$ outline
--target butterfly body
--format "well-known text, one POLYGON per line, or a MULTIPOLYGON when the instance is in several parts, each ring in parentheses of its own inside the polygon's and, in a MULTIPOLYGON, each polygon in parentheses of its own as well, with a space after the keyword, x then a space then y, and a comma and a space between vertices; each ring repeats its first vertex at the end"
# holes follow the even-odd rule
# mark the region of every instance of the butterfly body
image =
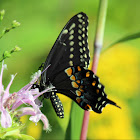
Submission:
POLYGON ((92 71, 88 70, 88 67, 90 59, 88 44, 88 18, 86 14, 82 12, 81 12, 70 19, 61 32, 53 46, 44 64, 43 71, 44 71, 41 76, 40 87, 41 91, 49 87, 53 87, 52 91, 44 94, 44 97, 50 99, 56 113, 60 118, 64 118, 64 113, 63 106, 58 96, 57 95, 58 92, 67 96, 77 103, 82 109, 87 110, 92 110, 98 113, 101 113, 103 108, 107 105, 105 104, 110 104, 114 105, 118 107, 114 102, 108 99, 107 100, 107 96, 104 91, 104 87, 99 81, 99 79, 92 71))

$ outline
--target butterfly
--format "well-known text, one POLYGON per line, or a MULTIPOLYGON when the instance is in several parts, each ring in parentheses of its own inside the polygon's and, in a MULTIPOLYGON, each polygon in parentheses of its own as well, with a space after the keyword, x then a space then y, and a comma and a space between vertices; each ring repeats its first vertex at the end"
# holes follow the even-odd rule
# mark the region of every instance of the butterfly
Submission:
POLYGON ((42 72, 43 71, 45 71, 41 74, 41 78, 39 87, 40 91, 42 91, 47 88, 50 87, 54 87, 51 92, 44 93, 44 98, 50 99, 53 107, 56 113, 60 118, 64 118, 64 111, 62 103, 57 94, 58 93, 60 93, 67 96, 77 103, 82 109, 87 110, 92 110, 98 113, 101 113, 103 108, 108 104, 111 104, 115 106, 120 108, 116 103, 107 98, 107 96, 104 90, 104 86, 100 83, 99 78, 90 70, 88 68, 90 61, 90 57, 88 43, 88 18, 86 14, 82 12, 80 12, 71 18, 65 26, 59 35, 50 52, 44 64, 42 72))

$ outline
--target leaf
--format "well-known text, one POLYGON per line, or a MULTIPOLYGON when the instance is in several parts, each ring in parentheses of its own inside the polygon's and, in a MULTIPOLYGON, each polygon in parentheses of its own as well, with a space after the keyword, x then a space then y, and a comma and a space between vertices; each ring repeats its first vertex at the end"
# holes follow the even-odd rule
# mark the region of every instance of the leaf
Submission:
POLYGON ((20 139, 23 140, 35 140, 32 136, 26 135, 24 134, 20 134, 20 139))
POLYGON ((107 47, 103 48, 102 51, 102 52, 106 50, 119 43, 120 43, 132 40, 140 38, 140 32, 134 34, 132 34, 124 37, 118 40, 107 47))
POLYGON ((3 139, 12 139, 15 140, 13 139, 24 140, 28 140, 26 139, 31 140, 36 140, 31 136, 23 134, 20 134, 20 133, 19 129, 17 129, 3 133, 3 136, 2 134, 0 138, 3 139))
POLYGON ((70 117, 69 123, 67 128, 66 133, 65 139, 69 139, 71 140, 76 139, 80 139, 80 137, 82 125, 83 120, 84 110, 83 110, 74 102, 72 102, 70 117))
POLYGON ((23 134, 19 134, 21 135, 13 135, 5 137, 4 139, 11 140, 36 140, 31 136, 23 134))

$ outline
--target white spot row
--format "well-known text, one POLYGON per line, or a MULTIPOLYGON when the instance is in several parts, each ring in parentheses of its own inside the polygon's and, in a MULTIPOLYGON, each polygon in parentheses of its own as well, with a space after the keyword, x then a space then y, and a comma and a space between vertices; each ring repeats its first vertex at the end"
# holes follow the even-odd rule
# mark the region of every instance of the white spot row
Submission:
POLYGON ((66 29, 61 33, 63 34, 67 34, 68 32, 68 30, 66 29))
POLYGON ((71 30, 69 34, 71 35, 74 34, 74 30, 71 30))
POLYGON ((69 61, 69 65, 72 66, 73 66, 73 61, 69 61))
POLYGON ((98 88, 100 89, 101 88, 101 84, 98 84, 98 88))
POLYGON ((70 35, 69 40, 71 40, 75 37, 73 35, 70 35))
POLYGON ((75 56, 73 54, 70 54, 69 58, 71 59, 75 56))
POLYGON ((74 42, 72 41, 70 41, 70 46, 73 46, 74 44, 74 42))
POLYGON ((79 46, 82 46, 82 42, 79 42, 79 46))
POLYGON ((77 37, 79 38, 77 39, 82 40, 82 37, 80 36, 77 37))
POLYGON ((74 50, 74 48, 72 46, 70 49, 70 52, 73 52, 74 50))
POLYGON ((78 14, 77 17, 80 18, 82 17, 82 14, 78 14))
POLYGON ((83 23, 83 20, 82 19, 78 19, 79 22, 82 23, 83 23))
POLYGON ((98 100, 99 102, 101 99, 101 97, 99 97, 98 100))
POLYGON ((74 22, 70 27, 69 30, 73 29, 76 25, 74 22))
POLYGON ((82 34, 82 32, 79 28, 78 33, 81 34, 82 34))

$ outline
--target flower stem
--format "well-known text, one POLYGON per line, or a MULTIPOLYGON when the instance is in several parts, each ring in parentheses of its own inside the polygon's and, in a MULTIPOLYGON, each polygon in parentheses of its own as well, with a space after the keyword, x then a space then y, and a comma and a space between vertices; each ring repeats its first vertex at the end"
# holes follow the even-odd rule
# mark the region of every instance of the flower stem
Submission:
MULTIPOLYGON (((100 0, 98 15, 98 18, 96 30, 96 34, 94 44, 94 54, 93 59, 92 70, 95 74, 96 73, 99 59, 101 50, 103 45, 103 38, 104 34, 105 22, 106 18, 107 6, 108 0, 100 0)), ((89 114, 91 114, 87 111, 85 111, 84 114, 83 122, 82 127, 80 140, 86 140, 88 127, 89 118, 89 114)))
POLYGON ((99 12, 98 13, 98 18, 96 30, 96 34, 94 44, 94 51, 93 62, 92 69, 94 73, 96 73, 99 59, 101 50, 103 45, 104 30, 105 26, 106 15, 107 9, 107 4, 108 0, 100 0, 99 12))

